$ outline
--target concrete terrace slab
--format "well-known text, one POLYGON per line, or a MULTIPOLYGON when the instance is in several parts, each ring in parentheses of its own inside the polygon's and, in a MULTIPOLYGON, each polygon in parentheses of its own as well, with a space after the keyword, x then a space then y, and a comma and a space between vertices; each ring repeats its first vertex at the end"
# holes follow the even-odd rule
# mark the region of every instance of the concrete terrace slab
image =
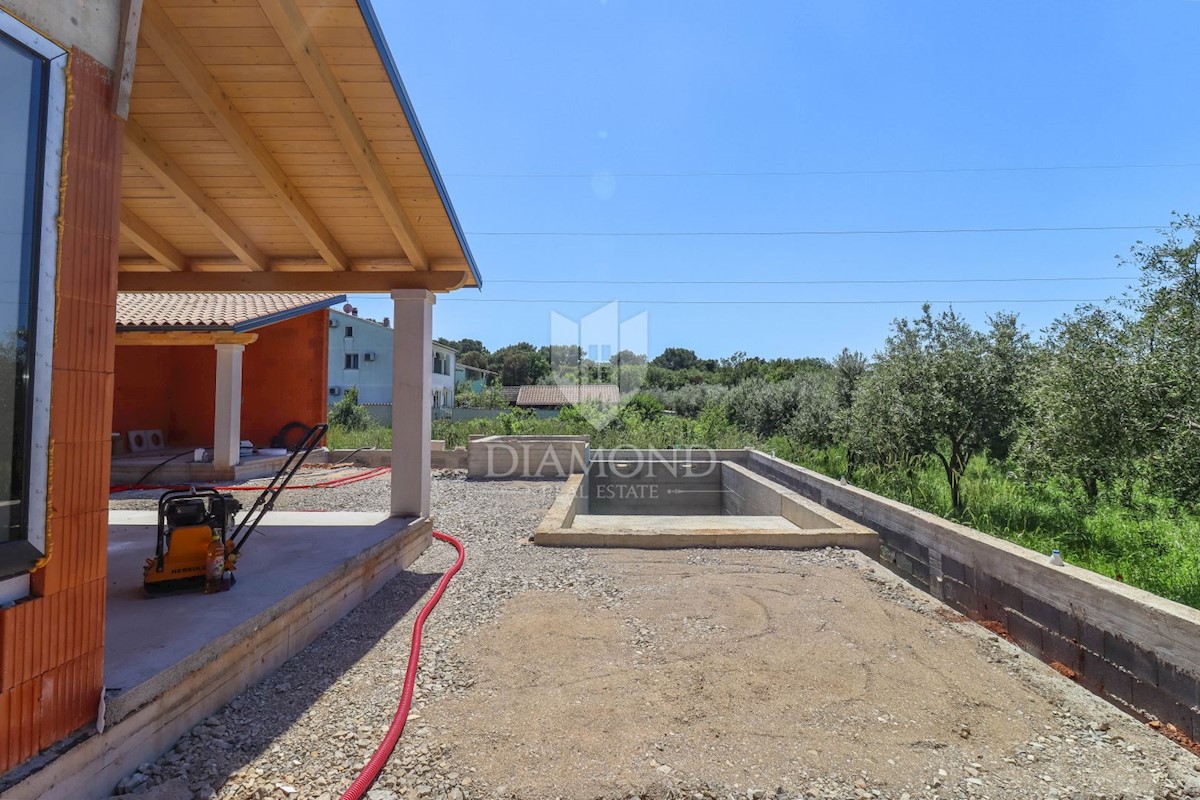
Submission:
MULTIPOLYGON (((33 759, 3 792, 5 800, 62 800, 100 796, 140 764, 156 759, 196 724, 305 649, 318 636, 411 565, 432 542, 432 522, 428 519, 389 518, 381 514, 275 514, 245 551, 236 587, 218 595, 186 594, 149 598, 142 591, 141 567, 154 545, 154 524, 117 524, 109 528, 105 677, 108 688, 102 733, 82 732, 51 758, 33 759)), ((118 511, 113 520, 153 522, 153 513, 130 516, 118 511)))
POLYGON ((108 701, 109 709, 118 717, 156 695, 158 686, 179 680, 196 667, 192 661, 211 643, 274 607, 347 562, 405 530, 413 520, 391 518, 381 513, 351 513, 271 512, 247 544, 237 569, 237 582, 231 591, 215 595, 192 593, 147 597, 142 586, 143 563, 154 551, 156 516, 154 511, 112 511, 109 537, 105 677, 106 689, 119 693, 108 701))

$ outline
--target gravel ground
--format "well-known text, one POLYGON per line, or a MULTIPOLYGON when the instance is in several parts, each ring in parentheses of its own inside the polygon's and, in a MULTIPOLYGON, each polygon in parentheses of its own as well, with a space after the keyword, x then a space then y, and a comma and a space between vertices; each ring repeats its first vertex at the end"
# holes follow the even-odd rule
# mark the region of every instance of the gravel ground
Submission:
MULTIPOLYGON (((1018 649, 954 615, 857 554, 838 552, 685 551, 642 553, 535 548, 527 540, 560 488, 557 482, 476 482, 445 472, 432 481, 437 526, 464 539, 468 561, 429 621, 414 707, 406 733, 369 800, 535 797, 784 800, 788 798, 1200 798, 1200 760, 1056 674, 1018 649), (829 637, 797 648, 797 637, 829 637), (696 712, 724 700, 708 717, 696 712)), ((425 593, 452 562, 452 549, 437 542, 414 565, 283 667, 186 735, 169 754, 124 780, 119 790, 183 798, 332 800, 343 792, 387 729, 400 690, 413 617, 425 593)), ((387 477, 330 490, 287 493, 290 508, 386 509, 387 477)), ((143 502, 122 497, 113 506, 143 502)))

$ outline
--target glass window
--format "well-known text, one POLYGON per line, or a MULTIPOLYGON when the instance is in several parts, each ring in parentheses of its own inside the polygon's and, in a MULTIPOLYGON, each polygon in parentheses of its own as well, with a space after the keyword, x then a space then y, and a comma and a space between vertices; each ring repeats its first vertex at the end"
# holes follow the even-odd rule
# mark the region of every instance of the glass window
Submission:
POLYGON ((345 354, 344 369, 359 369, 359 354, 345 354))
POLYGON ((354 334, 353 333, 353 326, 346 326, 344 329, 344 338, 352 338, 354 334))
MULTIPOLYGON (((0 112, 0 544, 24 543, 28 538, 29 495, 34 366, 32 353, 39 258, 39 239, 46 106, 49 72, 47 60, 0 33, 0 112)), ((0 575, 13 573, 11 569, 3 569, 0 575)))

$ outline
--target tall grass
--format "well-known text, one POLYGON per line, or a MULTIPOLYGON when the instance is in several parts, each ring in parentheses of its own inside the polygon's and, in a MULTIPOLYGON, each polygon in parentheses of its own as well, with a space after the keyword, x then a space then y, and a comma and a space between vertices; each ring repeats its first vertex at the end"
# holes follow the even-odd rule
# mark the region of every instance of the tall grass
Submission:
MULTIPOLYGON (((966 507, 961 515, 954 515, 945 476, 940 464, 921 463, 912 470, 898 469, 860 468, 854 474, 853 484, 1042 553, 1058 548, 1070 563, 1114 578, 1162 596, 1200 609, 1200 515, 1137 488, 1128 506, 1108 497, 1089 505, 1075 489, 1058 480, 1045 483, 1028 482, 1006 469, 1006 465, 980 457, 973 459, 962 482, 966 507)), ((801 450, 779 455, 832 478, 846 474, 845 448, 832 447, 819 450, 801 450)))
POLYGON ((327 446, 331 449, 342 450, 352 450, 362 448, 368 448, 391 449, 391 429, 380 426, 373 426, 363 430, 349 430, 343 427, 331 424, 326 437, 327 446))

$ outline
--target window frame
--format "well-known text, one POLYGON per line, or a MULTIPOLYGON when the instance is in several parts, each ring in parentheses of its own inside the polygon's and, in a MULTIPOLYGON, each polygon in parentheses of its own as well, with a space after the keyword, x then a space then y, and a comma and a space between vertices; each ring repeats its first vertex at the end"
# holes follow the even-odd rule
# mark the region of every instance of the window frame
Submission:
POLYGON ((344 370, 359 370, 359 354, 355 353, 346 353, 344 356, 344 370))
POLYGON ((33 198, 35 240, 32 246, 30 299, 31 355, 30 401, 26 419, 26 488, 24 516, 25 539, 0 543, 0 604, 29 594, 29 571, 47 556, 47 541, 50 450, 50 416, 59 242, 60 189, 65 138, 67 85, 67 52, 10 14, 0 11, 0 36, 42 60, 39 124, 42 146, 37 154, 40 179, 35 185, 33 198))

